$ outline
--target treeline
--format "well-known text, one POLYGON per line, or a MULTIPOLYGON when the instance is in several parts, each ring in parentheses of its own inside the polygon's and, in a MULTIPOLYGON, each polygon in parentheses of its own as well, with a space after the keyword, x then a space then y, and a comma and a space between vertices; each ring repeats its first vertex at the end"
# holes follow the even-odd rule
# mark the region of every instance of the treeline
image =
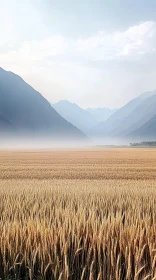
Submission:
POLYGON ((151 146, 149 147, 153 146, 152 147, 155 146, 156 146, 156 141, 142 141, 144 142, 134 143, 130 143, 130 146, 151 146))

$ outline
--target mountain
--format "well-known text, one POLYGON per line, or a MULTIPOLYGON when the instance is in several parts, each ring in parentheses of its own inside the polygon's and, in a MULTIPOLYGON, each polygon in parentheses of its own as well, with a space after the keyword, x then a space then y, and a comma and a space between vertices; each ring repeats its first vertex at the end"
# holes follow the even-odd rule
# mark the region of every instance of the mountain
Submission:
POLYGON ((148 117, 149 109, 147 113, 146 111, 148 106, 147 99, 149 99, 149 104, 153 105, 152 104, 152 95, 155 101, 155 97, 156 91, 152 91, 150 92, 146 92, 138 96, 137 98, 133 99, 126 104, 109 117, 105 122, 100 123, 92 129, 91 134, 96 136, 99 137, 112 137, 116 136, 120 137, 125 135, 128 134, 128 129, 133 130, 134 130, 135 124, 137 128, 139 126, 146 122, 146 117, 148 117), (145 118, 144 116, 145 113, 145 118), (139 123, 140 120, 140 125, 139 123))
POLYGON ((11 122, 6 119, 1 113, 0 116, 0 136, 1 136, 5 133, 9 133, 10 131, 14 132, 16 129, 11 122))
POLYGON ((131 133, 127 136, 132 139, 143 140, 155 140, 156 138, 156 113, 153 117, 142 126, 139 128, 135 130, 131 133))
POLYGON ((135 110, 133 110, 131 114, 126 117, 122 123, 122 127, 121 125, 119 129, 118 127, 118 136, 124 136, 128 134, 128 135, 135 130, 141 127, 142 126, 152 118, 156 113, 156 91, 153 91, 153 95, 145 99, 141 104, 137 106, 135 110))
POLYGON ((72 103, 66 100, 62 100, 57 103, 53 104, 52 103, 53 108, 65 119, 71 123, 85 133, 87 133, 89 129, 90 129, 97 123, 94 117, 88 111, 84 110, 74 103, 72 103))
POLYGON ((96 119, 97 123, 106 121, 111 115, 115 113, 118 109, 101 108, 87 108, 86 111, 87 111, 96 119))
POLYGON ((46 99, 38 92, 29 85, 20 77, 12 72, 8 72, 0 68, 0 129, 2 126, 4 130, 10 131, 11 135, 14 132, 15 135, 39 136, 46 137, 51 136, 55 137, 62 136, 67 138, 82 139, 86 139, 85 135, 78 129, 68 122, 63 118, 54 110, 46 99))

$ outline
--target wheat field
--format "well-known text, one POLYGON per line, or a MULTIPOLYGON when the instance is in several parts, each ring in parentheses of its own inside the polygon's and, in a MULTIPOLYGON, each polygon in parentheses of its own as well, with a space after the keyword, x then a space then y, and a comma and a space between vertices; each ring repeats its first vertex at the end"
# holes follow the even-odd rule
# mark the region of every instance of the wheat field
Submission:
POLYGON ((156 280, 156 149, 133 149, 107 149, 55 151, 45 151, 41 152, 29 151, 18 151, 0 152, 0 279, 13 279, 82 280, 156 280))

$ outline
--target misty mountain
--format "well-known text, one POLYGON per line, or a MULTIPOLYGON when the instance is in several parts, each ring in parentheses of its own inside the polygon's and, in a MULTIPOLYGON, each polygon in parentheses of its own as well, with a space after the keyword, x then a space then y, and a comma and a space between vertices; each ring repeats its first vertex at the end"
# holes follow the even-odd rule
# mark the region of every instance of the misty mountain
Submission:
POLYGON ((149 118, 152 116, 152 112, 150 112, 150 109, 146 109, 151 106, 152 106, 152 103, 155 98, 156 91, 152 91, 150 92, 146 92, 133 99, 126 104, 109 117, 105 122, 100 123, 92 129, 91 134, 96 136, 99 137, 103 137, 122 136, 126 135, 130 131, 134 130, 135 128, 140 126, 148 120, 145 118, 149 118), (149 98, 149 103, 145 101, 149 98))
POLYGON ((7 120, 4 116, 0 114, 0 135, 3 135, 5 133, 9 133, 10 131, 14 132, 16 129, 11 122, 7 120))
POLYGON ((52 104, 53 108, 65 119, 71 123, 85 133, 87 133, 89 129, 91 129, 97 122, 90 112, 84 110, 74 103, 72 103, 66 100, 62 100, 54 104, 52 104))
POLYGON ((156 113, 153 117, 142 126, 139 128, 135 130, 131 133, 127 136, 132 139, 143 140, 155 140, 156 136, 156 113))
POLYGON ((87 111, 96 119, 97 123, 106 121, 110 116, 118 110, 118 109, 101 108, 87 108, 86 111, 87 111))
POLYGON ((78 138, 85 139, 85 135, 78 129, 68 122, 63 118, 54 110, 46 99, 38 92, 29 85, 20 77, 12 72, 8 72, 0 68, 0 127, 3 127, 3 130, 14 132, 16 136, 17 131, 19 135, 29 135, 33 136, 37 135, 46 137, 49 136, 62 136, 76 139, 78 138))
POLYGON ((133 131, 141 127, 142 126, 152 118, 156 113, 156 90, 152 92, 155 94, 145 99, 141 104, 137 106, 135 110, 133 110, 131 114, 126 117, 122 123, 122 124, 118 130, 118 136, 124 136, 128 134, 128 135, 133 131))

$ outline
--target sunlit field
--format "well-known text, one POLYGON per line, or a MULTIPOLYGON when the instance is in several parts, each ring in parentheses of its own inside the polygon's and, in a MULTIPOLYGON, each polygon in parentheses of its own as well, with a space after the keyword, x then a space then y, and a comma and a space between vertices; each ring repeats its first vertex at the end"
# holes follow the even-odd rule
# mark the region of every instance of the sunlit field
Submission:
POLYGON ((156 279, 156 149, 135 149, 103 149, 75 151, 17 152, 0 152, 0 279, 24 279, 95 280, 143 280, 147 279, 152 280, 156 279))

